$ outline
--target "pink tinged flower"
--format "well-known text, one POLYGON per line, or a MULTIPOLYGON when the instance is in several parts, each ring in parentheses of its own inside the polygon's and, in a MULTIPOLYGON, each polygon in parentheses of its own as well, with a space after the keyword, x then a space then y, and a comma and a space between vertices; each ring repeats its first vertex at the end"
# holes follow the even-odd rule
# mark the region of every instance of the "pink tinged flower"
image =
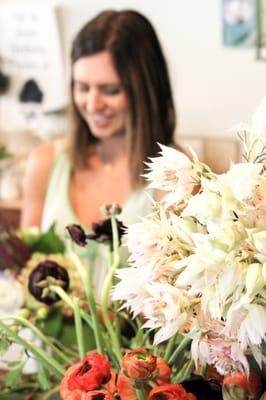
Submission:
POLYGON ((161 149, 160 156, 155 158, 151 158, 149 162, 145 164, 148 166, 148 172, 143 176, 150 182, 149 186, 155 188, 171 192, 162 198, 162 202, 168 206, 175 203, 179 204, 181 200, 188 196, 192 193, 195 183, 195 179, 196 175, 191 161, 185 154, 170 147, 158 144, 161 149))
POLYGON ((141 380, 149 379, 156 368, 156 357, 151 353, 147 350, 142 348, 137 348, 131 351, 127 351, 123 358, 121 359, 120 363, 122 368, 124 372, 130 379, 141 380))
POLYGON ((168 339, 172 336, 187 322, 189 315, 188 309, 190 304, 186 296, 185 297, 183 291, 169 284, 161 284, 155 282, 147 287, 150 297, 146 299, 143 308, 145 317, 147 320, 143 326, 144 327, 153 329, 160 328, 156 333, 154 337, 154 344, 156 345, 168 339))

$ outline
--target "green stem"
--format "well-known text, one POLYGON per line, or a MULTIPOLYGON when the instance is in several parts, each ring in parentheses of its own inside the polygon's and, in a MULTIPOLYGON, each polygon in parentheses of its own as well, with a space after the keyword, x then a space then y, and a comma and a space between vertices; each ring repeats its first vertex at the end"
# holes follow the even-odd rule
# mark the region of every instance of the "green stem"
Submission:
POLYGON ((200 371, 199 375, 201 375, 204 379, 206 376, 206 374, 208 365, 209 364, 205 363, 200 367, 200 371))
POLYGON ((112 343, 114 352, 119 360, 122 356, 122 354, 120 348, 120 344, 115 331, 110 320, 109 313, 108 304, 109 296, 109 292, 112 282, 114 271, 113 265, 111 265, 104 283, 102 299, 101 303, 102 305, 102 313, 104 322, 107 330, 110 336, 112 343))
POLYGON ((146 400, 146 397, 142 389, 136 389, 137 399, 140 400, 146 400))
POLYGON ((180 353, 186 348, 191 341, 191 339, 187 337, 184 337, 181 342, 178 346, 174 352, 171 356, 168 363, 171 367, 175 362, 180 353))
POLYGON ((175 344, 176 339, 176 335, 173 336, 169 339, 165 350, 165 354, 164 357, 165 361, 168 361, 173 352, 173 351, 175 344))
POLYGON ((101 333, 100 324, 95 301, 93 293, 93 289, 92 280, 90 275, 90 271, 85 269, 78 256, 74 252, 70 251, 69 256, 79 273, 82 281, 83 282, 87 300, 89 307, 91 313, 93 334, 94 334, 96 344, 96 348, 99 353, 103 353, 104 351, 103 339, 101 333))
POLYGON ((45 344, 51 348, 54 353, 55 354, 60 358, 69 364, 73 361, 69 358, 53 344, 51 340, 50 340, 34 325, 31 322, 20 316, 12 315, 8 315, 10 316, 1 317, 0 320, 4 321, 7 320, 12 320, 19 323, 24 326, 29 328, 32 332, 34 332, 37 337, 45 344))
POLYGON ((76 335, 78 348, 80 360, 82 360, 85 356, 84 344, 81 317, 78 300, 76 297, 73 301, 73 306, 74 316, 76 335))
POLYGON ((56 376, 60 379, 64 376, 65 372, 65 369, 55 360, 44 351, 44 350, 28 341, 24 340, 24 339, 14 332, 6 325, 2 322, 0 320, 0 326, 1 332, 10 337, 18 344, 19 344, 26 349, 31 353, 39 360, 41 364, 47 368, 48 370, 53 371, 56 376))
POLYGON ((180 383, 187 379, 190 376, 194 369, 194 363, 193 359, 191 359, 186 362, 180 370, 178 370, 176 374, 171 378, 172 383, 180 383))
POLYGON ((104 283, 102 299, 101 303, 102 307, 103 319, 107 330, 110 336, 112 343, 114 352, 119 360, 122 356, 121 348, 120 327, 120 320, 116 316, 118 315, 117 310, 117 305, 115 305, 115 330, 113 327, 110 319, 109 312, 108 304, 109 300, 109 292, 112 286, 114 273, 120 262, 119 249, 119 239, 116 219, 114 215, 111 215, 112 239, 112 248, 109 254, 108 260, 109 270, 106 278, 104 283))

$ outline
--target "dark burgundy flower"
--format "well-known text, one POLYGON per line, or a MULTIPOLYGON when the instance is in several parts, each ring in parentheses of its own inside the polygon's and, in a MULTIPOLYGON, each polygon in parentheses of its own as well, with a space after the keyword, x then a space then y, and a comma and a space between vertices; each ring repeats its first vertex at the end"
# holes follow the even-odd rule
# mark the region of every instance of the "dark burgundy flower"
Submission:
POLYGON ((48 286, 52 283, 56 285, 60 285, 66 292, 69 287, 69 277, 68 273, 65 268, 61 267, 58 263, 47 259, 47 260, 40 262, 31 273, 29 277, 28 288, 31 294, 39 301, 44 303, 48 305, 52 304, 60 300, 59 296, 55 293, 49 290, 48 286))
MULTIPOLYGON (((104 242, 112 243, 112 230, 111 219, 107 218, 96 223, 92 223, 92 233, 87 235, 88 239, 94 240, 101 243, 106 243, 104 242)), ((125 234, 126 227, 125 227, 121 221, 117 220, 116 220, 118 232, 119 242, 121 242, 121 238, 123 234, 125 234)))
POLYGON ((71 224, 73 225, 68 225, 66 228, 70 235, 72 240, 78 245, 83 247, 86 246, 87 242, 87 236, 85 232, 81 226, 76 224, 71 224))
POLYGON ((89 353, 81 362, 69 368, 66 373, 61 382, 60 387, 60 394, 62 399, 71 399, 80 395, 80 394, 95 390, 99 388, 103 384, 107 383, 111 377, 111 373, 110 364, 104 355, 96 353, 89 353))
POLYGON ((150 378, 152 374, 155 370, 157 365, 157 358, 151 353, 147 350, 142 348, 138 348, 136 349, 127 351, 123 358, 121 359, 120 363, 123 370, 128 377, 132 379, 143 380, 150 378))
POLYGON ((0 240, 0 269, 14 269, 19 270, 23 267, 30 257, 30 253, 28 248, 24 241, 18 237, 14 231, 8 228, 4 231, 2 226, 1 228, 0 235, 1 235, 0 240))

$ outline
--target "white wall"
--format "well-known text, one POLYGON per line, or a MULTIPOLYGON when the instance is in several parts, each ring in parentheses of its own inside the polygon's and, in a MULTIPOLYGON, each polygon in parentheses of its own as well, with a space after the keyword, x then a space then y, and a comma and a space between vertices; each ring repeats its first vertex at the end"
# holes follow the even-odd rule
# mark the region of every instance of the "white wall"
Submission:
MULTIPOLYGON (((171 77, 179 119, 178 131, 183 134, 208 135, 232 135, 227 131, 234 123, 244 120, 248 120, 260 100, 266 93, 266 63, 255 61, 255 48, 225 48, 222 43, 221 4, 221 0, 97 0, 35 0, 34 3, 49 3, 57 6, 61 31, 63 35, 65 47, 69 50, 69 44, 75 32, 91 17, 104 8, 133 8, 145 14, 153 23, 161 40, 169 65, 171 77)), ((0 6, 6 2, 0 0, 0 6)), ((16 0, 8 0, 10 4, 16 0)))

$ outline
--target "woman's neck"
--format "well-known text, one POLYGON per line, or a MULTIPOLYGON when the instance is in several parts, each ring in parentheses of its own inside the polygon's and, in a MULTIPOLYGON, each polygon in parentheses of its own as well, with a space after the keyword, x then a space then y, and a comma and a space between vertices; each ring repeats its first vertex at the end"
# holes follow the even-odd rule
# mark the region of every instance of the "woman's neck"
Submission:
POLYGON ((105 163, 112 163, 116 160, 122 156, 125 156, 126 152, 126 142, 125 135, 115 135, 108 138, 97 143, 94 149, 95 155, 97 155, 102 162, 105 163))

